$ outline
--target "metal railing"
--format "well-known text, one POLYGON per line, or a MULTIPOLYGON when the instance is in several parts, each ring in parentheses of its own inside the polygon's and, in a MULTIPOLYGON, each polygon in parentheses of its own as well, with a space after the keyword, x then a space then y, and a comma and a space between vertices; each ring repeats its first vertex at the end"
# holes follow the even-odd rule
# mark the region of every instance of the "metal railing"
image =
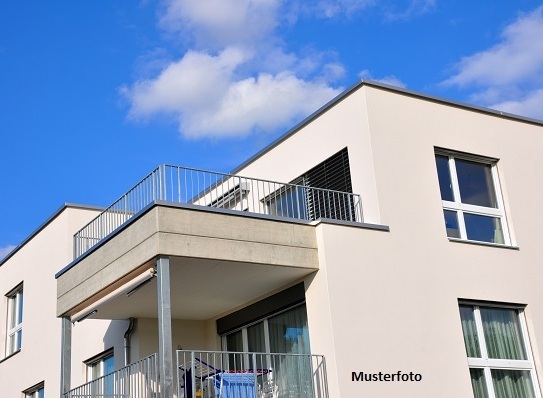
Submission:
POLYGON ((103 376, 73 389, 63 394, 63 398, 160 398, 157 365, 157 353, 136 362, 109 374, 103 376))
POLYGON ((202 351, 183 351, 177 351, 178 387, 177 398, 217 398, 226 397, 261 398, 328 398, 328 389, 325 360, 322 355, 265 353, 202 351))
POLYGON ((162 165, 151 172, 130 190, 74 235, 74 258, 79 257, 126 222, 133 216, 155 200, 168 201, 177 203, 219 208, 297 219, 314 220, 321 218, 360 222, 362 221, 361 197, 356 194, 265 180, 172 165, 162 165))

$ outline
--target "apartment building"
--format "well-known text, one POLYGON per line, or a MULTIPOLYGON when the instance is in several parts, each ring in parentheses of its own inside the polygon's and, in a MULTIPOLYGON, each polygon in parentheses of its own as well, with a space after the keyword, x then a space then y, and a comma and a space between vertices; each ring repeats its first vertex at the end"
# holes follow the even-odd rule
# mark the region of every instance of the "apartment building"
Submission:
MULTIPOLYGON (((73 259, 73 234, 103 211, 97 207, 64 204, 32 234, 4 259, 0 260, 0 290, 3 299, 0 305, 0 397, 24 397, 39 398, 60 396, 61 353, 61 320, 56 317, 56 282, 54 275, 58 269, 73 259)), ((96 320, 95 322, 75 326, 73 330, 73 363, 72 376, 74 383, 81 384, 87 382, 87 373, 93 364, 91 360, 98 354, 114 347, 121 355, 114 359, 114 366, 118 368, 124 366, 122 353, 123 347, 123 336, 129 323, 125 321, 96 320)))
POLYGON ((77 397, 405 397, 541 397, 543 302, 538 209, 543 168, 538 155, 543 149, 543 122, 436 98, 370 81, 359 82, 228 175, 166 164, 159 167, 104 211, 67 206, 0 265, 0 286, 5 293, 6 326, 0 329, 6 342, 5 358, 0 364, 0 390, 28 365, 27 377, 6 396, 35 391, 43 380, 49 397, 49 378, 37 374, 44 363, 58 364, 57 383, 64 398, 77 397), (47 322, 51 322, 50 345, 44 342, 44 333, 31 335, 32 313, 30 306, 31 283, 45 281, 49 272, 52 289, 47 322), (32 282, 37 261, 44 264, 42 277, 32 282), (63 249, 53 253, 52 239, 62 240, 63 249), (35 355, 32 351, 44 353, 36 365, 35 355))

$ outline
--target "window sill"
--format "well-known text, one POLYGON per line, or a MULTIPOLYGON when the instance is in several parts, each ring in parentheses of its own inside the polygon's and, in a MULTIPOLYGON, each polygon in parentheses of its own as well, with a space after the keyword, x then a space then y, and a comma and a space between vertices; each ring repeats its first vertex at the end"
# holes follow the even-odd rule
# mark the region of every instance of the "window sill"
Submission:
POLYGON ((494 247, 506 249, 519 250, 519 247, 510 245, 494 243, 478 241, 468 240, 456 238, 452 238, 448 237, 449 241, 454 242, 460 243, 477 245, 484 246, 494 247))
POLYGON ((21 349, 18 349, 18 350, 5 357, 2 359, 0 359, 0 364, 5 361, 9 359, 17 354, 21 352, 21 349))

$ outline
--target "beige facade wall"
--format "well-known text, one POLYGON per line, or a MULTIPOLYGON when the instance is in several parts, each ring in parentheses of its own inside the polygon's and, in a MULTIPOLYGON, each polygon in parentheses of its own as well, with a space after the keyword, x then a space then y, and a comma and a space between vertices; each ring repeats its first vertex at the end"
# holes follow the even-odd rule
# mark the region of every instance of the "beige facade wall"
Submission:
POLYGON ((348 147, 354 191, 362 196, 365 221, 390 226, 390 232, 320 223, 317 227, 320 265, 316 275, 306 278, 306 296, 312 352, 327 355, 331 396, 410 397, 460 397, 472 395, 470 379, 458 308, 458 299, 481 300, 524 305, 537 373, 543 375, 540 347, 543 340, 543 270, 540 257, 540 217, 537 210, 543 191, 540 177, 543 173, 540 153, 543 148, 543 126, 365 85, 293 135, 241 170, 240 174, 273 179, 291 180, 344 147, 348 147), (451 241, 447 238, 434 155, 435 147, 498 159, 498 171, 513 247, 509 248, 451 241), (422 382, 352 382, 352 371, 370 373, 416 372, 422 375, 422 382))
MULTIPOLYGON (((56 317, 56 286, 55 273, 72 260, 72 235, 97 214, 96 210, 72 207, 66 207, 40 231, 4 263, 0 267, 0 362, 0 397, 20 397, 22 391, 40 382, 45 382, 45 393, 47 397, 56 397, 60 394, 61 320, 56 317), (23 305, 22 348, 18 353, 2 361, 5 356, 7 300, 5 294, 15 287, 23 281, 23 305)), ((110 341, 118 340, 120 332, 121 344, 124 329, 116 327, 116 322, 105 321, 97 323, 81 323, 73 330, 74 348, 72 353, 73 385, 81 384, 84 380, 83 373, 83 361, 103 351, 110 341)))

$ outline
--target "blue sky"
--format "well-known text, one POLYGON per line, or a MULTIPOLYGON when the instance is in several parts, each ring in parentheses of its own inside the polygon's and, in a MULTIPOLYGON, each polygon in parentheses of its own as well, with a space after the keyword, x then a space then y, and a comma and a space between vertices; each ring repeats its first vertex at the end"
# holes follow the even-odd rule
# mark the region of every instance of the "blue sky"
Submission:
POLYGON ((8 253, 65 202, 108 206, 158 164, 169 163, 228 172, 362 76, 433 95, 543 119, 543 5, 542 1, 388 0, 178 0, 128 2, 124 0, 0 2, 0 257, 8 253))

